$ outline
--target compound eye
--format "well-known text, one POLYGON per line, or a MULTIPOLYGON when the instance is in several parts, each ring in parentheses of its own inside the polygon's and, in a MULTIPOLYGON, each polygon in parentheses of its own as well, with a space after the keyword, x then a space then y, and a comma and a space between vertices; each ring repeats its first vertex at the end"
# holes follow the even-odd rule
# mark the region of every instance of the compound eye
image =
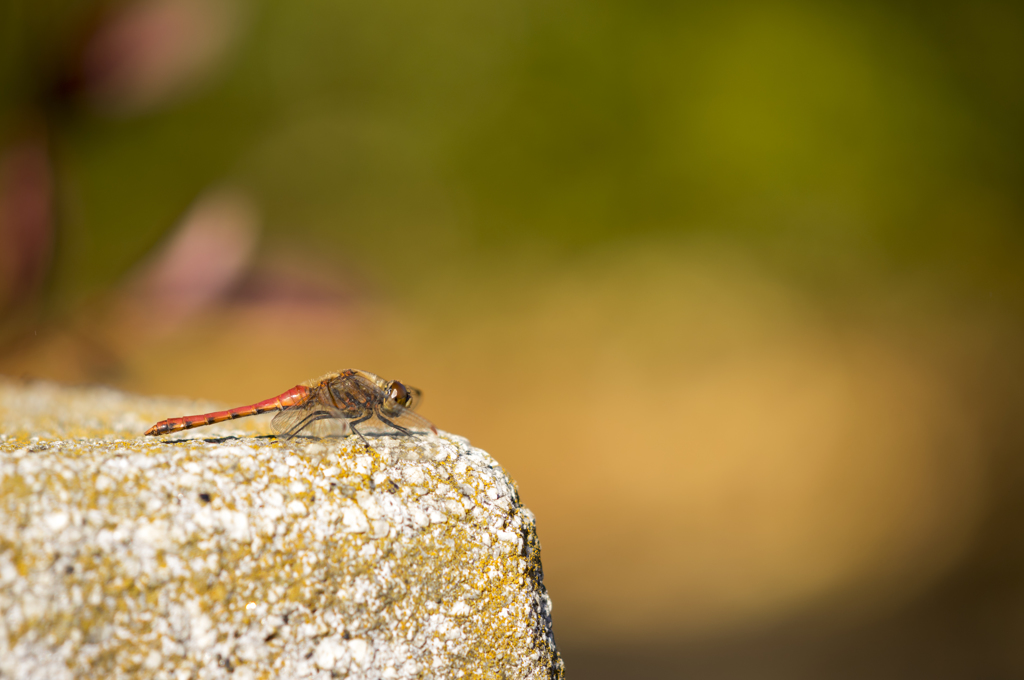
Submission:
POLYGON ((391 383, 389 397, 400 405, 404 406, 408 405, 411 399, 408 391, 404 385, 399 382, 395 381, 391 383))

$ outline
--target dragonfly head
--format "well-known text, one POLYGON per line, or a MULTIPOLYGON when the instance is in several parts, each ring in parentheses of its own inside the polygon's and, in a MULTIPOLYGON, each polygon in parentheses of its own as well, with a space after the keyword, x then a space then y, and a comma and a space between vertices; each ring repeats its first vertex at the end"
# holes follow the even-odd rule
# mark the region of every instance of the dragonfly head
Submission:
POLYGON ((408 387, 398 381, 391 381, 387 387, 388 398, 400 405, 412 409, 419 396, 420 392, 416 388, 408 387))
POLYGON ((408 406, 411 402, 411 395, 408 389, 401 383, 397 381, 391 381, 388 387, 388 397, 403 406, 408 406))

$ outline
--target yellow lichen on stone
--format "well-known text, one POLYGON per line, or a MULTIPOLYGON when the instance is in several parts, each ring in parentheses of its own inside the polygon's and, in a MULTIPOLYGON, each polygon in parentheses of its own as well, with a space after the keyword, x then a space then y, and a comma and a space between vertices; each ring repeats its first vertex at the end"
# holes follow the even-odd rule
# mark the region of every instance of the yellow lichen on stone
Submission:
POLYGON ((373 439, 368 451, 356 440, 294 440, 287 443, 229 424, 153 440, 137 437, 151 421, 192 407, 135 398, 109 391, 0 383, 0 676, 45 672, 47 677, 182 677, 302 677, 318 675, 409 678, 450 677, 558 678, 564 671, 551 633, 550 602, 544 588, 535 523, 506 474, 488 454, 451 435, 373 439))

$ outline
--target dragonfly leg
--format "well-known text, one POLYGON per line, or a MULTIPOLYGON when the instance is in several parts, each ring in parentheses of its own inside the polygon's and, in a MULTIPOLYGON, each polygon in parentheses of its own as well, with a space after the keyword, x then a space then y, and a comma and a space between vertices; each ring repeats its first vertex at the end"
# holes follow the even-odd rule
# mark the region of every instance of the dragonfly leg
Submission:
POLYGON ((355 427, 350 425, 352 432, 356 434, 361 439, 364 446, 366 450, 370 450, 370 446, 367 440, 359 431, 355 429, 355 427))
POLYGON ((365 437, 354 426, 368 419, 371 416, 364 416, 364 417, 351 421, 348 424, 351 431, 357 435, 362 441, 366 449, 369 450, 370 448, 369 444, 365 437))
POLYGON ((411 436, 412 432, 405 428, 398 425, 390 420, 378 411, 376 415, 377 415, 380 420, 398 431, 404 435, 411 436))
POLYGON ((281 435, 284 439, 290 439, 298 435, 301 431, 305 429, 313 423, 319 420, 332 418, 332 415, 325 411, 317 411, 307 415, 297 424, 281 435))

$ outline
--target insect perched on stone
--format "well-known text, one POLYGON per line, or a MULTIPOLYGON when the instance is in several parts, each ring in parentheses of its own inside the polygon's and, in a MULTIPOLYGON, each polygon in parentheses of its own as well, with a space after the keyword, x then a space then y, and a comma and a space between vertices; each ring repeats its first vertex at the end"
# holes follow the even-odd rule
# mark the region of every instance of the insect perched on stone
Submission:
POLYGON ((388 381, 370 372, 347 369, 294 387, 273 398, 228 410, 166 419, 150 427, 145 434, 155 436, 273 411, 280 411, 271 422, 273 429, 287 438, 302 434, 318 437, 355 434, 366 443, 365 435, 391 435, 408 436, 438 431, 429 421, 412 411, 422 392, 397 381, 388 381))

